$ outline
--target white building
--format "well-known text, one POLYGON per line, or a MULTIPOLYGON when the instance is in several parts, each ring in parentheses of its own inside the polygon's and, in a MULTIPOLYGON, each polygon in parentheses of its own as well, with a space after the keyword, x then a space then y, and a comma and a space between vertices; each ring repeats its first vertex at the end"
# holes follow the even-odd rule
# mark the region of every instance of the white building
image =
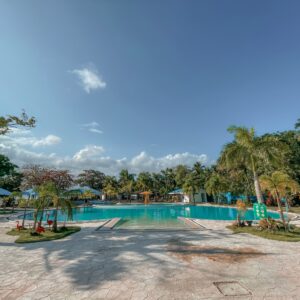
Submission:
POLYGON ((200 189, 199 192, 194 195, 194 200, 192 196, 184 193, 182 189, 177 189, 175 190, 170 192, 169 195, 180 196, 180 197, 184 203, 194 203, 194 202, 198 203, 202 203, 207 202, 207 197, 206 192, 204 189, 200 189))

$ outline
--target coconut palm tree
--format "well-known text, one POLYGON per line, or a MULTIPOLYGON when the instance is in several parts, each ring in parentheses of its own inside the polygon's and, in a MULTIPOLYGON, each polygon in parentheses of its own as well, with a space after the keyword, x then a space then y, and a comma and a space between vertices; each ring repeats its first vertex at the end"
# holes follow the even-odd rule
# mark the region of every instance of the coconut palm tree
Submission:
POLYGON ((35 202, 34 222, 33 231, 34 229, 35 231, 38 218, 39 216, 40 218, 40 222, 42 222, 45 208, 48 207, 51 202, 57 195, 57 191, 55 186, 53 182, 47 182, 37 187, 38 195, 39 195, 35 202))
POLYGON ((219 201, 220 194, 225 192, 228 191, 229 183, 227 179, 216 171, 213 171, 211 175, 208 178, 205 184, 205 189, 208 194, 213 196, 214 199, 218 199, 216 200, 219 201))
POLYGON ((200 186, 198 181, 197 178, 194 173, 189 173, 186 177, 186 178, 183 184, 183 190, 186 194, 190 195, 191 199, 193 200, 195 206, 195 194, 200 191, 200 186))
POLYGON ((280 214, 283 223, 286 228, 286 225, 281 204, 281 198, 286 197, 290 193, 294 194, 298 192, 299 192, 300 188, 299 189, 299 184, 294 180, 286 173, 281 171, 276 171, 269 175, 263 175, 259 177, 261 187, 265 190, 269 191, 274 198, 276 199, 280 214))
POLYGON ((119 175, 119 181, 120 191, 123 193, 127 194, 127 200, 130 200, 131 202, 131 194, 133 189, 134 181, 134 174, 130 174, 127 169, 122 169, 119 175))
POLYGON ((109 198, 117 196, 119 192, 119 188, 118 183, 115 177, 116 176, 106 176, 105 179, 103 191, 109 198))
POLYGON ((272 136, 260 137, 256 136, 254 128, 249 128, 232 126, 227 129, 230 133, 234 134, 234 141, 226 145, 221 153, 220 164, 229 169, 242 165, 252 172, 256 196, 259 203, 263 203, 263 198, 257 172, 258 168, 263 164, 267 164, 278 165, 283 164, 284 157, 286 152, 286 145, 280 142, 277 138, 272 136))

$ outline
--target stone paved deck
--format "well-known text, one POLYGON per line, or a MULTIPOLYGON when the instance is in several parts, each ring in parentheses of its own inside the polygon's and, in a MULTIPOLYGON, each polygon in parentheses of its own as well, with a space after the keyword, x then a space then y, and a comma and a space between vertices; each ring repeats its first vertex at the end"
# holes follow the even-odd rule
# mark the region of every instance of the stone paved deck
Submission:
POLYGON ((198 231, 142 231, 114 230, 107 232, 95 231, 97 224, 82 224, 83 230, 62 240, 20 245, 14 243, 14 237, 5 234, 6 228, 0 228, 0 299, 18 299, 129 299, 133 300, 168 299, 188 300, 203 299, 300 299, 300 243, 287 243, 267 240, 245 234, 234 235, 224 227, 224 222, 202 222, 209 229, 198 231), (235 282, 228 286, 224 281, 235 282), (230 295, 225 297, 221 291, 230 295), (236 292, 239 296, 233 296, 236 292))

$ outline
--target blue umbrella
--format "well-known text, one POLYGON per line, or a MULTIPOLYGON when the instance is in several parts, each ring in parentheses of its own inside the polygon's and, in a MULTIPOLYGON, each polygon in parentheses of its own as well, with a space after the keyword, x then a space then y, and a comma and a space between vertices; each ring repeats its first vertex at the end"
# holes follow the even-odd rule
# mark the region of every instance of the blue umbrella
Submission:
POLYGON ((12 193, 10 192, 9 191, 2 188, 0 188, 0 196, 8 196, 12 193))

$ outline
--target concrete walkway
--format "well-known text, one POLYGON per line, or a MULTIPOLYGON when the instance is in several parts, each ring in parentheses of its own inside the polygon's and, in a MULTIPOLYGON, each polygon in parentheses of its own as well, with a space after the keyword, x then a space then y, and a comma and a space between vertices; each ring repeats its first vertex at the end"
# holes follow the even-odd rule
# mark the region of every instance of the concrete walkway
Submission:
POLYGON ((267 240, 245 234, 234 235, 225 228, 225 222, 203 221, 202 223, 207 229, 203 230, 179 231, 134 231, 124 230, 94 231, 99 224, 87 223, 82 225, 81 231, 62 240, 19 245, 14 243, 14 237, 5 234, 6 228, 0 228, 0 298, 5 300, 14 299, 125 299, 137 300, 149 299, 179 299, 300 299, 300 243, 289 243, 267 240))

